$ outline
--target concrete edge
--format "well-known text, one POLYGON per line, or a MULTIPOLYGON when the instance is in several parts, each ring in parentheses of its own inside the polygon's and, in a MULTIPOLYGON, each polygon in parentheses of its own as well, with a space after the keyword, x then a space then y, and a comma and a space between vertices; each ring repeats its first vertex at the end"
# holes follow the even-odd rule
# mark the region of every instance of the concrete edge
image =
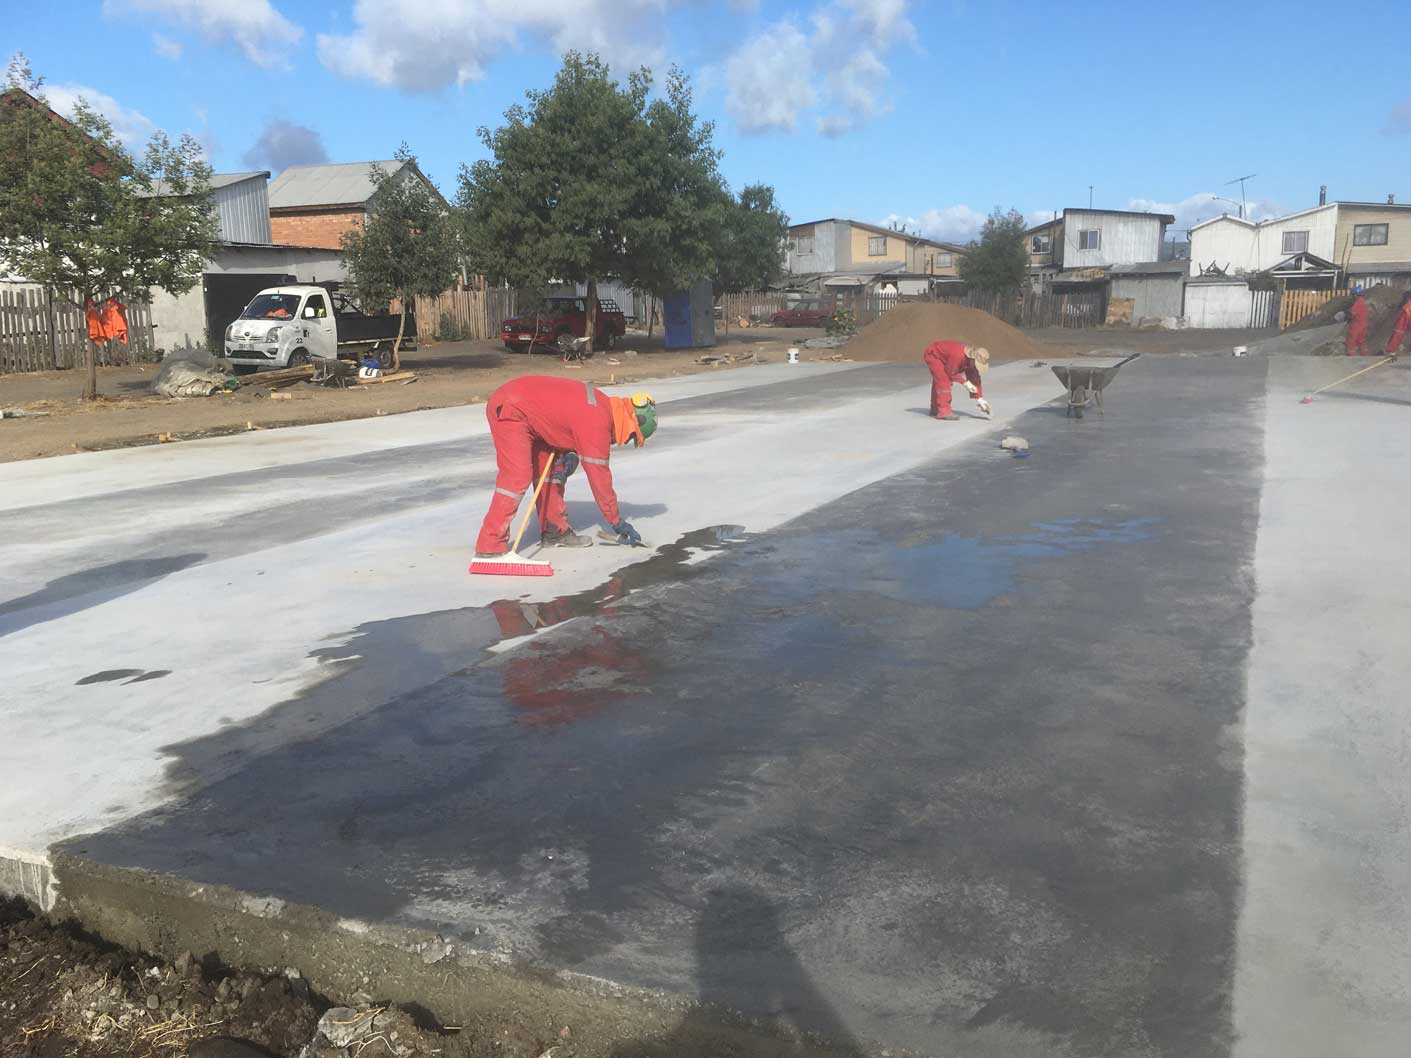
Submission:
POLYGON ((51 912, 56 903, 58 888, 52 864, 48 856, 0 845, 0 897, 17 896, 46 913, 51 912))
POLYGON ((19 893, 55 920, 72 920, 86 930, 120 946, 171 959, 186 950, 203 959, 211 955, 227 966, 270 972, 297 970, 315 992, 335 1002, 354 1002, 355 994, 427 1012, 444 1025, 458 1025, 487 1039, 507 1032, 552 1039, 563 1025, 572 1028, 575 1053, 582 1058, 623 1058, 641 1051, 649 1054, 771 1056, 786 1052, 798 1058, 841 1058, 858 1052, 838 1050, 792 1029, 701 1005, 692 998, 628 987, 595 977, 523 964, 496 953, 471 951, 430 931, 371 924, 307 906, 135 869, 101 865, 67 853, 55 853, 42 865, 30 857, 0 859, 0 893, 17 877, 29 887, 19 893), (9 874, 9 865, 22 863, 19 874, 9 874))

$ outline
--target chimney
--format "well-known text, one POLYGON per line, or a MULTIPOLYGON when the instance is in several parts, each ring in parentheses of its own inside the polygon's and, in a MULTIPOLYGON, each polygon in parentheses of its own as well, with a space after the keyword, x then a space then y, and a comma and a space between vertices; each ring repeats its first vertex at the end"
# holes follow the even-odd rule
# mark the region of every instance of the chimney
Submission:
POLYGON ((1327 185, 1320 185, 1319 194, 1319 205, 1321 206, 1326 205, 1327 197, 1327 185))
POLYGON ((1388 194, 1387 199, 1387 204, 1391 205, 1395 204, 1395 198, 1394 194, 1388 194))

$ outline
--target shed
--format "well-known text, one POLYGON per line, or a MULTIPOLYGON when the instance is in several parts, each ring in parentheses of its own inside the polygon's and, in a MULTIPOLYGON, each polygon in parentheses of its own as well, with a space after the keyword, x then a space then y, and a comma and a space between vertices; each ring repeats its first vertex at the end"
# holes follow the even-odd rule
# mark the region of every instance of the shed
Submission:
POLYGON ((1184 311, 1180 314, 1187 318, 1190 326, 1200 328, 1245 328, 1249 326, 1253 307, 1253 294, 1246 280, 1238 277, 1212 276, 1191 277, 1185 282, 1184 311))
MULTIPOLYGON (((270 244, 271 236, 268 190, 269 171, 213 174, 210 180, 211 196, 218 223, 218 242, 225 243, 270 244)), ((152 185, 152 197, 165 197, 170 193, 166 182, 158 180, 152 185)))
POLYGON ((1183 282, 1188 264, 1182 260, 1172 260, 1110 266, 1108 271, 1111 280, 1110 299, 1132 299, 1132 322, 1137 323, 1144 319, 1157 319, 1182 316, 1183 302, 1183 282))

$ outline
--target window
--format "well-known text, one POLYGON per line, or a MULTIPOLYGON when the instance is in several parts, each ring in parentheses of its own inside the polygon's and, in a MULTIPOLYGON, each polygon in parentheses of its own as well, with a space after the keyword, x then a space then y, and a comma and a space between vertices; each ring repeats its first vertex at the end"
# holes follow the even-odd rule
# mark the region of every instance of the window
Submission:
POLYGON ((1354 225, 1353 234, 1353 245, 1358 246, 1380 246, 1387 245, 1389 226, 1386 222, 1378 224, 1362 224, 1354 225))
POLYGON ((952 253, 948 252, 943 252, 937 255, 936 263, 939 267, 946 268, 954 266, 954 257, 952 253))
POLYGON ((868 256, 885 256, 887 252, 887 236, 870 236, 868 239, 868 256))
POLYGON ((1030 252, 1033 254, 1047 254, 1051 252, 1051 236, 1046 234, 1031 236, 1031 248, 1030 252))
POLYGON ((1282 253, 1287 254, 1295 254, 1307 252, 1309 233, 1306 229, 1301 231, 1285 231, 1282 236, 1282 253))
POLYGON ((1100 230, 1097 229, 1079 230, 1079 241, 1078 248, 1081 250, 1097 250, 1100 246, 1100 230))
POLYGON ((305 318, 314 318, 319 319, 326 318, 328 314, 326 300, 322 294, 314 294, 309 296, 305 304, 304 312, 305 318))
POLYGON ((814 251, 814 236, 810 235, 808 236, 799 236, 797 240, 797 248, 796 253, 799 255, 811 255, 814 251))

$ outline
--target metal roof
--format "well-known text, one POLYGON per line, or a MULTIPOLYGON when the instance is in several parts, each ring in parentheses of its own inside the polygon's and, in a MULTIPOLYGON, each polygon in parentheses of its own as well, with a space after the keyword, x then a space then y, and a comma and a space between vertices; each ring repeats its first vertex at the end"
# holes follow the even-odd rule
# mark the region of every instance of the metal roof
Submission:
POLYGON ((938 247, 951 252, 964 254, 969 252, 967 247, 957 244, 944 242, 913 233, 884 227, 847 218, 839 218, 833 217, 810 222, 791 223, 788 228, 791 232, 797 229, 810 228, 823 223, 844 223, 869 231, 938 247))
POLYGON ((397 173, 408 163, 397 160, 376 161, 292 167, 285 170, 269 184, 269 201, 271 210, 341 205, 364 205, 376 190, 369 171, 374 166, 389 176, 397 173))
POLYGON ((1186 260, 1171 260, 1167 261, 1146 262, 1114 265, 1108 266, 1109 274, 1114 276, 1123 275, 1148 275, 1185 274, 1189 269, 1190 262, 1186 260))
MULTIPOLYGON (((248 180, 259 178, 268 179, 272 173, 268 171, 245 172, 224 174, 213 174, 210 179, 210 189, 214 191, 248 180)), ((152 186, 151 197, 160 197, 168 193, 166 180, 155 180, 152 186)))

